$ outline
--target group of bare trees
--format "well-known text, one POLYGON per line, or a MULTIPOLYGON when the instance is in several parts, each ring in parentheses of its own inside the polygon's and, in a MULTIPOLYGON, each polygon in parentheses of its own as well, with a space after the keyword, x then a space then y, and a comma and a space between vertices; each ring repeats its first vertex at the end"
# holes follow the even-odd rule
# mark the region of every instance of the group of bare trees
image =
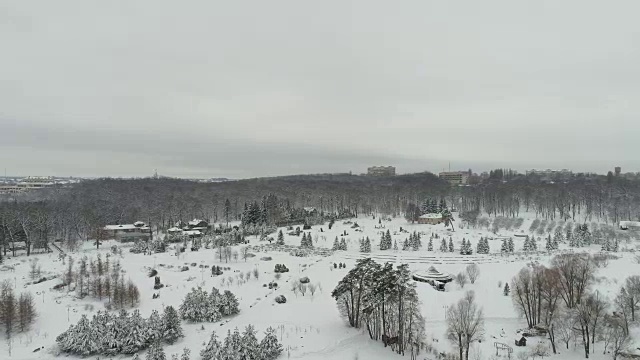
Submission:
POLYGON ((0 286, 0 326, 4 327, 4 332, 7 339, 10 339, 14 331, 24 332, 29 330, 30 326, 35 320, 37 314, 34 300, 31 294, 27 292, 21 293, 17 299, 12 285, 9 280, 5 280, 0 286))
POLYGON ((515 307, 525 319, 529 328, 540 327, 546 329, 553 353, 557 353, 557 343, 559 339, 568 349, 571 341, 578 338, 584 349, 585 357, 588 358, 597 340, 604 340, 604 351, 611 353, 614 359, 622 353, 629 340, 629 324, 634 321, 635 312, 640 302, 640 276, 628 277, 613 304, 594 288, 597 264, 589 254, 564 254, 553 257, 550 267, 531 264, 521 270, 511 281, 511 295, 515 307))
POLYGON ((484 336, 484 317, 482 309, 478 307, 475 301, 475 293, 472 291, 467 291, 464 297, 455 304, 448 307, 446 315, 447 327, 447 336, 449 340, 457 346, 460 360, 469 360, 470 347, 473 343, 482 341, 484 336))
POLYGON ((103 261, 102 255, 98 254, 96 258, 89 259, 85 256, 79 259, 76 267, 74 267, 75 260, 71 256, 67 256, 65 260, 67 267, 62 277, 64 286, 68 292, 75 291, 77 296, 81 298, 87 296, 91 296, 99 300, 108 299, 109 306, 119 308, 134 307, 139 303, 140 295, 138 288, 131 280, 126 280, 120 264, 118 260, 112 261, 109 253, 103 261))

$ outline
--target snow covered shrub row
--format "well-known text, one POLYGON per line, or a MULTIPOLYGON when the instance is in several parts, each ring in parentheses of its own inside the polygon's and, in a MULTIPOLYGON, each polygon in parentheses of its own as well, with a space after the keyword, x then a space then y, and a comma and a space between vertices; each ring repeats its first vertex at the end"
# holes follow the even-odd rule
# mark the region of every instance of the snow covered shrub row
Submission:
POLYGON ((233 293, 226 289, 222 295, 214 286, 210 294, 199 287, 193 288, 191 292, 187 294, 179 309, 182 319, 194 322, 215 322, 220 321, 223 316, 230 316, 239 313, 239 305, 238 301, 233 293))
POLYGON ((119 354, 133 354, 145 349, 155 343, 164 342, 171 344, 183 335, 180 320, 176 311, 172 306, 164 307, 164 313, 161 317, 155 309, 148 319, 143 318, 138 310, 133 311, 130 316, 126 310, 121 310, 117 317, 108 312, 98 311, 91 321, 84 314, 76 325, 71 325, 68 330, 59 335, 56 339, 57 344, 62 352, 86 356, 98 354, 110 355, 119 354))
POLYGON ((210 339, 206 347, 200 352, 201 360, 233 359, 250 359, 271 360, 275 359, 282 353, 283 349, 277 338, 275 329, 270 327, 266 330, 264 338, 259 342, 256 336, 256 331, 252 325, 248 325, 241 335, 237 327, 232 334, 229 329, 226 337, 221 343, 215 332, 212 332, 210 339))

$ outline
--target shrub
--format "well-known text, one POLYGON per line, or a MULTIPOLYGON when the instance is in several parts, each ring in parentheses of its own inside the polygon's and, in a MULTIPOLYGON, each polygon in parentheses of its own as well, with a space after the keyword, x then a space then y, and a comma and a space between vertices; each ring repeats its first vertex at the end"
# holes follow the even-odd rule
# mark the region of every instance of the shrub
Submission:
POLYGON ((282 304, 286 303, 287 300, 285 296, 284 295, 280 295, 275 298, 276 303, 282 304))

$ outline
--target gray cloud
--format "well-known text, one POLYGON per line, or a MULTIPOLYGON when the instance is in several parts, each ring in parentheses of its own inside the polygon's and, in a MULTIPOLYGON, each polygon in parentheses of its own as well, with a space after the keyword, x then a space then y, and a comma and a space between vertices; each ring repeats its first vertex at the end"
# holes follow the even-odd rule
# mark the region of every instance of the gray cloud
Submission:
POLYGON ((471 2, 407 1, 397 5, 379 1, 333 1, 311 4, 291 0, 254 3, 195 1, 183 4, 167 1, 69 1, 32 3, 10 0, 0 5, 0 147, 0 165, 17 174, 104 175, 122 176, 147 175, 155 168, 168 175, 245 177, 306 172, 349 171, 360 172, 372 164, 396 164, 399 171, 438 171, 451 161, 455 168, 485 169, 491 167, 562 167, 602 172, 617 164, 630 171, 640 170, 637 157, 640 107, 640 26, 635 19, 640 4, 631 0, 607 4, 596 1, 495 1, 471 2))

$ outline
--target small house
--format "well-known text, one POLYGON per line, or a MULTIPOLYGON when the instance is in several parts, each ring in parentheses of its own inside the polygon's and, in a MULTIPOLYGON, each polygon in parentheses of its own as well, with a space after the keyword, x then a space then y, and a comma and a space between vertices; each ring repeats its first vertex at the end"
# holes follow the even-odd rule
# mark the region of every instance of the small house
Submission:
POLYGON ((420 224, 424 224, 435 225, 439 224, 443 222, 443 219, 442 214, 438 213, 428 213, 422 215, 418 217, 417 222, 420 224))
POLYGON ((209 225, 206 221, 199 219, 195 219, 188 222, 188 228, 192 230, 195 229, 201 230, 205 230, 207 229, 209 225))
POLYGON ((522 335, 520 339, 517 339, 516 337, 515 344, 515 345, 521 347, 526 346, 527 338, 523 336, 522 335))
POLYGON ((143 222, 138 221, 132 224, 106 225, 103 229, 106 233, 114 239, 123 242, 132 242, 138 240, 149 240, 151 237, 151 231, 150 227, 143 222))

